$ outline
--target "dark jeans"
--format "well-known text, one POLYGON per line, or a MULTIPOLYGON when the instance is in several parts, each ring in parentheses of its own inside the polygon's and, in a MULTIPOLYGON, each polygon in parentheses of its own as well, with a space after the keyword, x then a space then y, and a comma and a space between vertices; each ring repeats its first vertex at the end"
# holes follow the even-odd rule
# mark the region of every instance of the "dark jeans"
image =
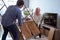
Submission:
MULTIPOLYGON (((39 35, 40 39, 41 37, 41 32, 39 35)), ((39 31, 41 28, 39 24, 39 26, 39 31)), ((35 25, 38 26, 38 24, 35 25)))
MULTIPOLYGON (((39 25, 39 31, 41 29, 41 25, 39 25)), ((39 35, 40 39, 41 37, 41 32, 39 35)))
POLYGON ((18 32, 15 24, 8 26, 7 27, 3 26, 4 32, 2 38, 2 40, 6 40, 6 35, 7 37, 8 32, 11 32, 13 36, 13 40, 18 40, 18 32))

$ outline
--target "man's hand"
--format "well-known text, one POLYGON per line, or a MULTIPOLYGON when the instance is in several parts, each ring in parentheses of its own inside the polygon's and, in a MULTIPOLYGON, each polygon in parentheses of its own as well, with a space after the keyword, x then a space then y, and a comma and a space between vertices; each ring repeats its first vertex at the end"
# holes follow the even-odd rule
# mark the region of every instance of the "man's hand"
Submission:
POLYGON ((22 27, 20 25, 19 29, 20 33, 22 31, 22 27))

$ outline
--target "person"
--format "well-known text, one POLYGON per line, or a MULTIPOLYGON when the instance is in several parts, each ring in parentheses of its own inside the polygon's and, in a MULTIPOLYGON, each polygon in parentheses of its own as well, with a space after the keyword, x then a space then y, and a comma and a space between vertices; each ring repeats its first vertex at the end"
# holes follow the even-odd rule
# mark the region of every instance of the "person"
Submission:
MULTIPOLYGON (((40 12, 41 11, 39 7, 38 6, 35 10, 35 11, 33 15, 33 19, 37 26, 38 26, 38 27, 40 31, 40 27, 42 16, 40 12)), ((39 34, 39 37, 41 37, 41 34, 39 34)), ((36 38, 36 37, 35 36, 35 38, 36 38)))
POLYGON ((2 17, 0 13, 0 27, 1 25, 1 21, 2 17))
POLYGON ((0 13, 0 32, 2 30, 1 27, 1 23, 2 15, 0 13))
POLYGON ((12 5, 8 7, 5 13, 2 17, 2 23, 1 21, 4 31, 4 32, 2 36, 2 40, 6 40, 6 35, 7 37, 8 32, 11 32, 13 36, 13 40, 20 40, 18 38, 18 34, 15 22, 16 22, 16 19, 18 19, 18 24, 20 27, 21 29, 22 24, 23 24, 21 11, 20 8, 22 8, 24 4, 24 1, 22 0, 18 0, 16 5, 12 5))
POLYGON ((41 17, 40 8, 38 6, 35 10, 35 11, 33 15, 33 19, 37 25, 38 27, 42 18, 41 17))

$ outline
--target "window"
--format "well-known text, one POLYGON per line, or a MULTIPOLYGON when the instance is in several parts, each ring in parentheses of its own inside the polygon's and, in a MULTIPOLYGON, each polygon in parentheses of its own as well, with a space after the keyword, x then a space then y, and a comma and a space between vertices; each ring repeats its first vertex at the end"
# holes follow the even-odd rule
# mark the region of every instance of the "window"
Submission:
POLYGON ((17 1, 18 0, 7 0, 3 1, 5 0, 0 0, 0 13, 2 16, 5 12, 8 6, 13 5, 15 5, 17 1))

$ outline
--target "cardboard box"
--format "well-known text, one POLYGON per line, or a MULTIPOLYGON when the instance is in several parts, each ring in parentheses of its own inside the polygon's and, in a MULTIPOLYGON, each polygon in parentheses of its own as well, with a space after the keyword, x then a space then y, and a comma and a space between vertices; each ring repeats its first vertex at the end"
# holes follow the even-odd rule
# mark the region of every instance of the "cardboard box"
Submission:
POLYGON ((50 30, 48 36, 48 40, 53 40, 54 32, 55 32, 55 28, 50 28, 50 30))
MULTIPOLYGON (((48 40, 53 40, 54 32, 55 32, 55 28, 51 27, 47 27, 51 30, 44 29, 45 39, 48 40), (47 37, 46 38, 46 36, 47 36, 47 37)), ((43 38, 42 40, 44 40, 43 38)))

